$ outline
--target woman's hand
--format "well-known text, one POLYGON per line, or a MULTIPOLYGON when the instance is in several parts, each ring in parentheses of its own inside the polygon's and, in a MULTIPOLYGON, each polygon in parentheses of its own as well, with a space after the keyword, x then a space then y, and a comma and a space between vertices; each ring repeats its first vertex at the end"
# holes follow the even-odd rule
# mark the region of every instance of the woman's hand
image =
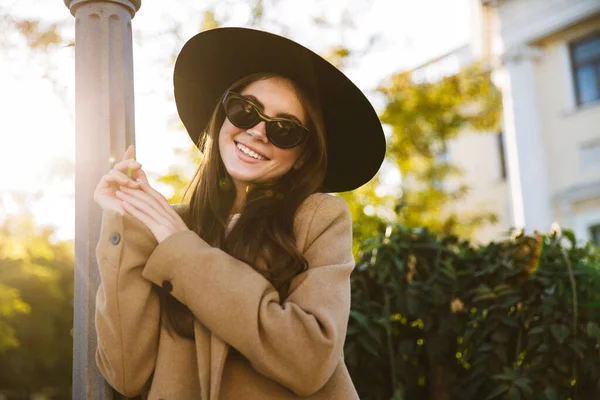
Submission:
POLYGON ((131 144, 125 152, 121 161, 115 164, 113 168, 105 175, 101 179, 94 192, 94 201, 104 210, 112 210, 124 215, 125 211, 121 205, 122 201, 116 197, 116 192, 121 186, 135 189, 139 189, 142 182, 147 182, 147 178, 141 169, 141 165, 134 158, 134 146, 131 144))
POLYGON ((140 189, 132 189, 126 186, 121 187, 116 193, 117 198, 122 201, 121 205, 125 212, 134 217, 148 227, 155 237, 159 244, 168 237, 177 232, 190 230, 186 224, 172 207, 165 197, 149 185, 147 181, 140 181, 140 189))

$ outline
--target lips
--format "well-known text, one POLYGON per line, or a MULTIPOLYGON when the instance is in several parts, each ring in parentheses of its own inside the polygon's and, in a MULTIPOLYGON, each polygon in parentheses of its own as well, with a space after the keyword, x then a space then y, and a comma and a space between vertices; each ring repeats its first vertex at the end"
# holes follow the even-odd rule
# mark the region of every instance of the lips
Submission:
POLYGON ((266 161, 271 160, 255 148, 245 143, 234 141, 234 142, 237 148, 238 144, 243 146, 247 148, 253 152, 266 159, 261 161, 266 161))

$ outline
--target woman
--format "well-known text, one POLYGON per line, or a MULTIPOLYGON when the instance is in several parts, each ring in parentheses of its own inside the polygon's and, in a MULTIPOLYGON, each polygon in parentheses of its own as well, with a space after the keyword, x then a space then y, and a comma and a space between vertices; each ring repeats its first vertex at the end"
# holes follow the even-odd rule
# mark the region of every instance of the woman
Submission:
POLYGON ((150 186, 140 164, 134 160, 132 146, 98 185, 94 198, 103 210, 101 234, 96 253, 102 282, 96 298, 97 364, 104 377, 117 391, 129 397, 142 394, 149 399, 358 399, 343 360, 343 348, 350 307, 349 277, 354 265, 351 249, 351 217, 343 199, 325 193, 353 190, 370 180, 378 170, 384 157, 385 141, 377 115, 364 95, 338 70, 311 51, 290 40, 261 31, 239 28, 220 28, 198 34, 186 43, 177 59, 173 78, 177 110, 190 136, 204 155, 190 187, 192 194, 186 204, 175 207, 150 186))

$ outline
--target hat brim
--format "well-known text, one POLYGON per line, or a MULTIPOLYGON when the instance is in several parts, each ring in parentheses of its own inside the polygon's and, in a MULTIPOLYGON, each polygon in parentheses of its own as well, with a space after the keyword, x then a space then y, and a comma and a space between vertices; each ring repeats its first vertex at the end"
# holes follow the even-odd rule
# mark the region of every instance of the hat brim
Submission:
POLYGON ((385 154, 385 137, 377 114, 364 94, 340 71, 316 53, 287 38, 259 30, 227 27, 209 30, 198 34, 188 40, 178 55, 174 70, 174 94, 178 113, 192 141, 197 144, 199 135, 203 133, 214 109, 229 86, 236 81, 250 74, 263 72, 280 74, 291 79, 308 91, 317 94, 323 114, 327 139, 328 167, 322 190, 326 192, 342 192, 356 189, 371 180, 382 164, 385 154))

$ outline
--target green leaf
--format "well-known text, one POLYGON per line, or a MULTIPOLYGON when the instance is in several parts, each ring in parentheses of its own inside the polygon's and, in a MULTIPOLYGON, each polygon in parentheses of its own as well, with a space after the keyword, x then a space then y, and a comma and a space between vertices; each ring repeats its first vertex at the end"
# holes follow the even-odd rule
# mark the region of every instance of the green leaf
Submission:
POLYGON ((367 337, 363 336, 357 336, 357 341, 361 346, 364 349, 369 353, 374 356, 378 356, 378 352, 374 345, 369 341, 367 337))
POLYGON ((509 395, 511 399, 512 400, 519 400, 521 399, 521 395, 519 389, 516 387, 512 387, 509 391, 509 395))
POLYGON ((562 232, 563 236, 564 236, 568 239, 571 244, 572 247, 576 247, 576 245, 577 245, 575 236, 572 230, 564 229, 562 232))
POLYGON ((510 335, 507 331, 503 330, 500 330, 495 332, 491 335, 491 339, 495 342, 502 343, 506 343, 510 339, 510 335))
POLYGON ((510 286, 504 283, 497 285, 493 288, 493 290, 496 294, 497 293, 509 290, 513 290, 514 289, 510 286))
POLYGON ((513 372, 511 370, 510 372, 500 373, 502 374, 497 374, 493 375, 494 380, 498 380, 503 381, 512 382, 515 380, 515 376, 513 372))
POLYGON ((514 328, 520 328, 520 326, 518 322, 514 319, 510 317, 506 317, 508 318, 503 318, 501 322, 505 325, 514 328))
POLYGON ((544 343, 537 348, 537 352, 540 353, 545 353, 549 351, 549 347, 548 344, 544 343))
POLYGON ((402 274, 406 273, 405 272, 405 267, 404 263, 402 259, 398 257, 392 256, 392 260, 398 271, 402 274))
POLYGON ((496 398, 508 391, 510 388, 510 386, 505 384, 501 384, 493 390, 485 399, 486 400, 491 400, 496 398))
POLYGON ((545 331, 545 327, 543 326, 539 326, 529 329, 528 334, 531 335, 535 335, 543 333, 545 331))
POLYGON ((553 387, 549 386, 544 390, 544 394, 546 398, 546 400, 558 400, 558 395, 556 389, 553 387))
POLYGON ((369 323, 367 316, 355 310, 351 310, 350 313, 350 317, 357 321, 361 326, 366 327, 370 324, 369 323))
POLYGON ((473 302, 475 303, 487 301, 494 299, 498 298, 497 297, 495 293, 490 293, 488 294, 480 295, 473 298, 473 302))
POLYGON ((416 296, 412 295, 408 295, 407 298, 407 304, 408 310, 411 315, 411 316, 415 316, 419 315, 420 307, 420 303, 416 296))
POLYGON ((480 352, 486 352, 491 351, 494 347, 494 346, 488 343, 485 343, 477 347, 477 350, 480 352))
POLYGON ((552 324, 550 328, 552 334, 556 341, 561 344, 564 343, 570 332, 569 328, 563 325, 552 324))
POLYGON ((483 285, 479 285, 477 288, 473 289, 469 292, 469 296, 471 296, 487 294, 491 293, 493 291, 487 286, 483 285))
POLYGON ((514 381, 514 384, 518 387, 524 392, 528 394, 533 394, 533 392, 530 386, 530 379, 524 377, 520 377, 514 381))
POLYGON ((589 322, 587 323, 586 328, 586 332, 589 337, 596 340, 596 341, 600 342, 600 329, 598 325, 594 322, 589 322))

